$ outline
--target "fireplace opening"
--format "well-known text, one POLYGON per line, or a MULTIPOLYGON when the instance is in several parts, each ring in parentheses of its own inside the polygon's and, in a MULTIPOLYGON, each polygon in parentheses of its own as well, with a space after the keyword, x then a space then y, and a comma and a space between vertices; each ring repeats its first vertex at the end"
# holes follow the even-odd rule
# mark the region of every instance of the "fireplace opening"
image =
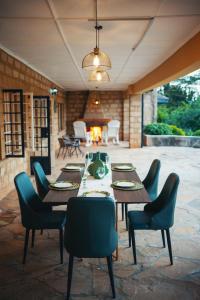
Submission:
POLYGON ((92 126, 91 128, 90 126, 90 130, 91 138, 93 143, 97 143, 97 145, 100 141, 101 143, 102 135, 102 128, 99 126, 92 126))

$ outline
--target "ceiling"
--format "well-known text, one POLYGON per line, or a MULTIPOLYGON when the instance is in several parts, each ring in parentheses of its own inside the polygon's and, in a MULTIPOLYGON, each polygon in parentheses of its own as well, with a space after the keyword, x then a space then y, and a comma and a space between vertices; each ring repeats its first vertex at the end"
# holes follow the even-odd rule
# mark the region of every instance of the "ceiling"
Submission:
MULTIPOLYGON (((94 89, 95 85, 87 81, 87 74, 81 67, 83 57, 95 47, 95 32, 94 28, 95 8, 95 0, 0 0, 0 46, 7 51, 53 81, 66 90, 83 90, 94 89)), ((181 46, 200 30, 200 0, 98 0, 98 17, 103 28, 100 34, 100 49, 110 56, 113 68, 109 71, 111 82, 99 85, 99 89, 106 90, 125 90, 129 85, 139 80, 163 62, 181 46)))

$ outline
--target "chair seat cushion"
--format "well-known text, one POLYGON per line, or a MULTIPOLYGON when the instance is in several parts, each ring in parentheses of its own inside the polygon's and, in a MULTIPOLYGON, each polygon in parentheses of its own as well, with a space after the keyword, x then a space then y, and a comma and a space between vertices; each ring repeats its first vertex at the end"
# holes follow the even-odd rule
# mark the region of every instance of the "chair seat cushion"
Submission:
POLYGON ((139 229, 150 229, 151 218, 151 214, 148 213, 144 211, 129 211, 128 213, 129 225, 131 228, 136 230, 139 229))
POLYGON ((40 212, 38 215, 38 216, 37 220, 32 220, 34 221, 30 222, 30 229, 62 229, 63 227, 66 223, 66 212, 60 211, 54 211, 50 212, 40 212))

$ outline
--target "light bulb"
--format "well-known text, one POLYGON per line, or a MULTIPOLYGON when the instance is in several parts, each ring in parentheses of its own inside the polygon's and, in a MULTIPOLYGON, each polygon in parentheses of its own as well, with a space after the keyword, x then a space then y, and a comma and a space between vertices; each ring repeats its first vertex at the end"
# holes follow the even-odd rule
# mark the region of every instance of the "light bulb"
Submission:
POLYGON ((101 64, 100 63, 98 55, 95 55, 93 60, 93 64, 96 68, 97 67, 101 64))
POLYGON ((102 75, 100 71, 97 71, 96 73, 96 77, 97 81, 101 81, 102 79, 102 75))

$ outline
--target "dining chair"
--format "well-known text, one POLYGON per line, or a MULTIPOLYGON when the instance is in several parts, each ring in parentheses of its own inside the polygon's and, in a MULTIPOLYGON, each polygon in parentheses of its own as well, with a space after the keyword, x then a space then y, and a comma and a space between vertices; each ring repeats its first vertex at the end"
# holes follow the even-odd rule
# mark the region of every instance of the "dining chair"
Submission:
POLYGON ((67 152, 70 158, 71 154, 71 150, 72 142, 68 137, 69 136, 64 136, 66 137, 62 137, 58 138, 59 146, 59 148, 57 158, 59 157, 61 150, 62 150, 63 159, 65 159, 67 152))
POLYGON ((172 172, 168 177, 166 181, 160 194, 153 202, 146 204, 143 211, 128 211, 129 235, 129 247, 132 241, 132 246, 134 261, 135 265, 137 263, 136 252, 135 234, 135 230, 162 230, 163 233, 166 232, 167 241, 169 254, 171 265, 173 264, 172 248, 171 245, 170 231, 169 229, 173 226, 174 222, 174 215, 179 179, 178 175, 172 172))
MULTIPOLYGON (((106 162, 106 158, 108 155, 108 153, 104 152, 99 152, 100 154, 100 159, 104 162, 106 162)), ((94 162, 97 156, 97 152, 93 152, 92 155, 92 162, 94 162)), ((86 159, 88 155, 89 154, 86 154, 86 159)))
POLYGON ((37 161, 32 164, 32 167, 35 178, 35 180, 37 188, 38 194, 42 201, 46 195, 49 191, 49 182, 40 163, 37 161))
POLYGON ((73 198, 69 199, 68 206, 67 222, 65 227, 64 240, 64 245, 69 255, 68 275, 67 296, 67 300, 69 299, 70 295, 73 266, 73 260, 74 256, 80 258, 100 258, 107 257, 107 262, 113 298, 115 298, 115 291, 112 264, 112 254, 116 249, 118 240, 115 228, 115 206, 112 198, 76 197, 73 198))
MULTIPOLYGON (((144 186, 144 187, 148 193, 151 200, 153 201, 156 199, 158 190, 158 183, 160 170, 161 164, 160 160, 156 159, 154 159, 147 174, 145 178, 142 182, 144 186)), ((128 212, 128 204, 125 204, 125 210, 126 226, 127 231, 128 229, 128 224, 127 220, 128 212)), ((123 217, 124 213, 123 206, 122 207, 122 220, 124 219, 123 217)))
POLYGON ((60 249, 60 255, 61 263, 63 263, 63 228, 66 222, 66 212, 57 211, 55 212, 50 210, 46 204, 41 201, 32 184, 30 179, 26 173, 23 172, 14 177, 14 181, 16 188, 18 196, 20 207, 21 214, 22 224, 26 229, 25 239, 24 243, 23 264, 25 264, 26 260, 30 230, 32 230, 32 247, 34 247, 35 232, 36 230, 51 229, 59 229, 60 249))

